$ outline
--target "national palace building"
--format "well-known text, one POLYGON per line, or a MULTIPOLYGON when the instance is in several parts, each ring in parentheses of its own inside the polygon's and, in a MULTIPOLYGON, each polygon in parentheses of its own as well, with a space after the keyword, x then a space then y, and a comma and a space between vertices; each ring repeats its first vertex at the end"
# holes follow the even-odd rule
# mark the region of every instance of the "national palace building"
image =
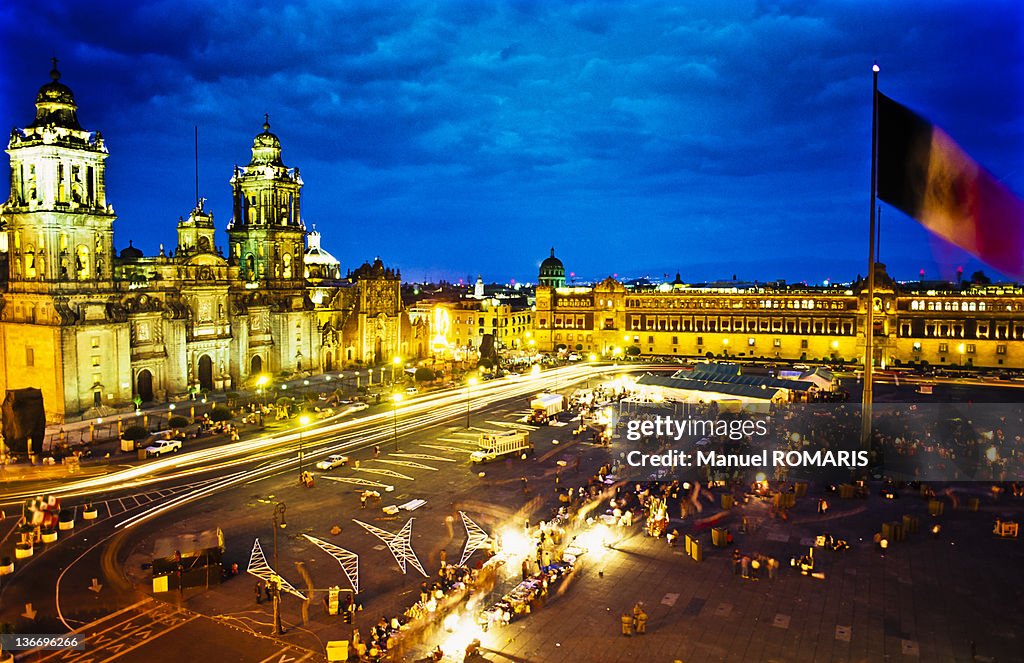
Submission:
POLYGON ((429 343, 427 323, 411 323, 400 298, 400 273, 377 260, 342 274, 340 263, 321 247, 319 233, 307 231, 301 212, 302 179, 299 170, 284 165, 280 141, 266 122, 254 139, 248 166, 235 166, 230 177, 233 199, 226 254, 216 245, 214 217, 201 200, 178 224, 175 248, 148 257, 131 245, 115 254, 113 226, 116 216, 106 194, 105 161, 109 153, 103 135, 80 127, 74 95, 55 68, 36 96, 36 119, 25 128, 12 130, 7 151, 11 159, 10 196, 0 209, 3 231, 0 235, 0 390, 34 387, 42 391, 49 421, 129 404, 137 397, 145 401, 170 399, 192 391, 239 388, 258 374, 295 375, 424 355, 429 343))
MULTIPOLYGON (((820 287, 780 284, 720 284, 699 286, 687 285, 680 279, 655 286, 629 287, 610 277, 594 285, 583 287, 565 286, 565 268, 553 252, 540 266, 534 316, 534 336, 540 351, 575 350, 611 357, 632 354, 672 357, 721 357, 802 360, 855 363, 863 361, 868 290, 866 278, 849 285, 820 287)), ((875 366, 957 366, 1024 368, 1024 289, 1017 285, 897 284, 887 275, 883 264, 876 265, 873 325, 875 366)))

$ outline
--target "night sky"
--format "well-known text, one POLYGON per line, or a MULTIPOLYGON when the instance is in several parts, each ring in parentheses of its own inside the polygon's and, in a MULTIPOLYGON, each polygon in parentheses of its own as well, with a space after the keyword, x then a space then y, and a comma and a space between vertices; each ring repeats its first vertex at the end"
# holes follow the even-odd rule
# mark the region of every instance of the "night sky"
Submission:
MULTIPOLYGON (((1024 196, 1024 2, 551 2, 224 2, 59 0, 45 3, 8 2, 0 10, 0 121, 11 127, 31 123, 36 90, 48 80, 51 55, 60 58, 61 80, 75 91, 82 127, 103 132, 108 148, 108 197, 118 215, 114 245, 123 249, 130 239, 148 254, 175 244, 175 221, 194 204, 193 125, 200 126, 200 194, 208 199, 225 248, 233 164, 246 164, 265 111, 283 144, 283 160, 302 171, 304 221, 323 232, 323 243, 348 269, 379 255, 407 279, 456 279, 482 274, 487 281, 533 281, 550 245, 578 278, 676 274, 690 281, 726 278, 848 281, 866 271, 872 60, 879 60, 881 90, 936 122, 1010 189, 1024 196)), ((982 266, 882 203, 882 259, 898 279, 954 277, 959 265, 969 274, 982 266)))

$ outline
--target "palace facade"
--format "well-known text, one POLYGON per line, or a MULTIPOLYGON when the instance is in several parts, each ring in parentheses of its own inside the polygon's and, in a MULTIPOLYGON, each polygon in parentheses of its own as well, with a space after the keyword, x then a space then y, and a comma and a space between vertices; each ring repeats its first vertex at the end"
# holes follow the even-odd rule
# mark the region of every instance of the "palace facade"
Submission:
POLYGON ((253 141, 249 165, 235 166, 230 181, 234 199, 226 255, 216 243, 214 218, 202 201, 178 224, 175 248, 149 257, 131 245, 115 254, 113 226, 116 215, 106 196, 105 161, 109 153, 102 134, 81 128, 74 96, 55 67, 37 95, 35 120, 25 128, 12 131, 7 151, 11 163, 10 196, 0 209, 0 390, 29 387, 42 389, 48 420, 58 422, 87 411, 91 416, 132 402, 170 399, 194 391, 237 388, 262 373, 274 378, 423 356, 429 345, 427 324, 411 324, 400 299, 400 273, 378 259, 342 274, 339 261, 321 248, 319 232, 307 233, 301 210, 302 179, 299 170, 284 165, 279 137, 270 132, 269 118, 253 141))
MULTIPOLYGON (((631 288, 610 277, 590 287, 564 287, 564 267, 553 254, 544 261, 537 286, 534 336, 540 351, 575 350, 613 357, 627 354, 672 357, 728 357, 863 363, 868 292, 866 279, 843 286, 816 287, 780 284, 712 285, 687 285, 680 279, 657 286, 631 288)), ((881 264, 876 265, 873 324, 875 365, 881 366, 966 366, 996 368, 1024 368, 1024 289, 1015 284, 983 285, 906 285, 893 282, 881 264)))

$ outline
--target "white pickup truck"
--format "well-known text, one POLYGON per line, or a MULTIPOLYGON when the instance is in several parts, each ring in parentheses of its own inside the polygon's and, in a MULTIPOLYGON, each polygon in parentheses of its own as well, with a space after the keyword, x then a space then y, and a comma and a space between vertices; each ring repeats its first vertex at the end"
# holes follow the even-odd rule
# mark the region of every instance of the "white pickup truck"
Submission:
POLYGON ((182 448, 182 441, 175 439, 164 439, 156 442, 150 446, 146 447, 145 450, 147 456, 160 456, 166 453, 174 453, 178 451, 182 448))

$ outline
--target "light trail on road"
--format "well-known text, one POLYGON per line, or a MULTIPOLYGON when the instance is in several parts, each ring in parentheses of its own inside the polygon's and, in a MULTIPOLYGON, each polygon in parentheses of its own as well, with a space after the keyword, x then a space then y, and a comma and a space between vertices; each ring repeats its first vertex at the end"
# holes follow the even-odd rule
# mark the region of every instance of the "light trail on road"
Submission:
MULTIPOLYGON (((513 380, 501 379, 485 382, 473 388, 471 394, 461 388, 413 399, 397 406, 397 413, 388 408, 372 414, 313 428, 316 422, 302 430, 303 446, 314 451, 307 456, 313 457, 354 448, 351 436, 359 434, 363 443, 383 442, 394 429, 393 418, 399 416, 399 432, 411 426, 428 426, 457 415, 464 416, 467 410, 479 410, 497 401, 529 395, 546 388, 561 388, 609 371, 611 367, 587 364, 553 369, 534 375, 522 375, 513 380), (348 433, 339 445, 337 439, 327 440, 322 438, 348 433), (325 443, 335 445, 325 449, 325 443)), ((12 503, 44 494, 66 497, 85 496, 108 490, 140 487, 153 483, 182 478, 191 478, 198 474, 232 469, 253 462, 255 453, 264 458, 293 454, 301 434, 297 429, 286 433, 259 437, 200 450, 179 453, 99 476, 69 481, 63 480, 41 487, 4 494, 4 500, 12 503)))
MULTIPOLYGON (((289 454, 287 458, 282 458, 245 473, 214 481, 194 491, 173 497, 160 505, 150 508, 117 523, 115 527, 120 529, 134 526, 189 503, 199 500, 242 483, 248 483, 273 474, 294 470, 300 461, 293 456, 294 448, 276 449, 275 455, 289 454)), ((566 367, 570 370, 553 377, 552 371, 525 379, 488 385, 491 389, 481 389, 473 393, 477 409, 492 403, 535 393, 547 381, 554 379, 562 387, 607 372, 608 367, 584 365, 576 367, 566 367)), ((393 413, 381 412, 349 422, 344 422, 320 429, 315 434, 321 436, 350 428, 352 423, 376 422, 370 430, 350 431, 340 440, 321 441, 317 452, 306 455, 312 458, 362 448, 390 439, 396 432, 396 426, 391 421, 393 413)), ((464 415, 466 404, 462 394, 446 394, 442 398, 411 403, 403 414, 408 418, 399 421, 396 433, 403 434, 409 431, 432 426, 464 415), (410 419, 407 415, 425 410, 428 412, 410 419)), ((298 439, 298 433, 273 438, 276 444, 287 444, 298 439)), ((226 462, 216 467, 232 467, 252 461, 251 457, 226 462)), ((205 467, 194 471, 209 472, 211 468, 205 467)))

